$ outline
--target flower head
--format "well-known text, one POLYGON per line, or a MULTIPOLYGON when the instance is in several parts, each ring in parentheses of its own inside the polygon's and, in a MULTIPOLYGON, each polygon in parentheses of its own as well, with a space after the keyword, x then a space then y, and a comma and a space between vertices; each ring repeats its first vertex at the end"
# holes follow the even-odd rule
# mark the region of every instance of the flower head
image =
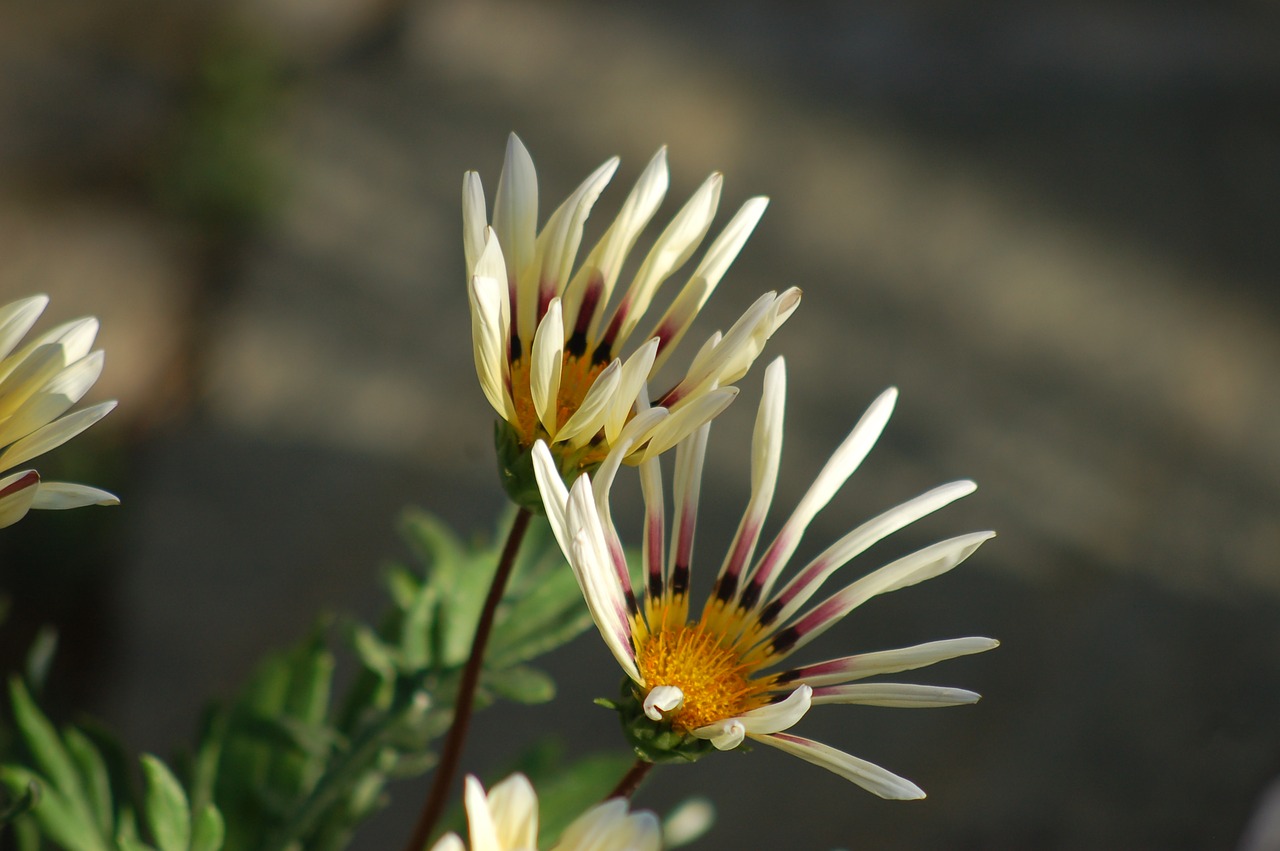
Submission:
MULTIPOLYGON (((586 218, 620 162, 612 158, 590 175, 538 230, 538 181, 530 156, 518 138, 511 135, 489 225, 479 175, 466 173, 463 191, 464 235, 476 369, 484 394, 500 416, 499 446, 508 491, 520 504, 539 505, 528 454, 536 440, 545 440, 566 477, 594 469, 604 458, 631 417, 638 396, 647 395, 647 382, 668 360, 755 227, 768 202, 763 198, 749 199, 714 240, 662 317, 640 328, 660 286, 690 260, 707 233, 719 202, 722 177, 713 173, 665 227, 612 306, 614 292, 630 252, 665 196, 669 181, 664 149, 650 162, 602 238, 574 268, 586 218)), ((762 295, 725 334, 714 334, 701 348, 684 376, 652 402, 671 414, 637 439, 628 460, 634 464, 668 449, 725 408, 737 392, 731 385, 744 375, 769 338, 797 307, 801 293, 795 289, 762 295)))
MULTIPOLYGON (((470 775, 466 778, 465 799, 471 851, 535 851, 538 831, 538 801, 532 785, 522 774, 513 774, 486 793, 478 780, 470 775)), ((658 819, 650 812, 629 813, 626 799, 614 798, 590 809, 571 824, 554 847, 554 851, 658 851, 661 845, 658 819)), ((466 851, 466 846, 456 834, 447 834, 433 846, 432 851, 466 851)))
POLYGON ((851 656, 769 672, 870 598, 938 576, 959 564, 994 533, 971 533, 934 544, 868 573, 817 604, 808 605, 821 586, 845 563, 891 533, 975 490, 971 481, 943 485, 867 521, 837 541, 778 587, 779 580, 809 524, 866 456, 888 420, 897 393, 890 389, 876 400, 840 446, 762 555, 754 557, 773 494, 780 462, 786 371, 781 358, 769 366, 753 437, 750 500, 702 613, 692 620, 688 598, 697 506, 709 424, 681 443, 676 455, 672 541, 667 555, 661 470, 655 460, 641 464, 641 481, 646 507, 643 549, 643 591, 637 600, 623 552, 609 515, 608 492, 617 463, 611 455, 593 481, 585 474, 567 491, 543 446, 533 454, 548 516, 605 641, 630 680, 620 709, 636 750, 651 760, 695 759, 711 749, 730 750, 749 738, 822 766, 885 798, 916 798, 925 795, 916 785, 875 765, 822 744, 786 732, 815 704, 841 703, 901 707, 933 707, 976 702, 978 694, 955 688, 855 680, 911 669, 997 647, 996 641, 975 636, 851 656))
MULTIPOLYGON (((0 473, 20 465, 64 443, 98 421, 115 407, 115 401, 107 401, 63 416, 93 385, 103 368, 103 351, 90 351, 98 329, 98 320, 88 317, 73 321, 48 331, 15 351, 19 342, 47 306, 48 296, 39 295, 0 306, 0 473)), ((42 481, 38 472, 29 468, 0 477, 0 528, 17 522, 31 509, 68 509, 90 504, 111 505, 120 502, 114 495, 92 487, 60 482, 42 481)))

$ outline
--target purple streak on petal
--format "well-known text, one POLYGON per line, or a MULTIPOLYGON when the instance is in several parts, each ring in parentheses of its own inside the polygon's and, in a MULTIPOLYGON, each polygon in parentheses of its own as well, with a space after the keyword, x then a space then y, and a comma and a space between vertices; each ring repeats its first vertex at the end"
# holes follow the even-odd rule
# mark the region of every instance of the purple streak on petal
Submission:
POLYGON ((808 665, 782 672, 774 675, 774 681, 779 684, 792 682, 818 676, 843 673, 857 667, 849 659, 844 658, 808 665))
POLYGON ((548 309, 550 301, 556 296, 556 289, 555 282, 545 277, 540 280, 538 294, 537 310, 534 323, 535 327, 540 324, 548 309))
POLYGON ((646 520, 646 527, 648 563, 646 567, 648 580, 648 595, 650 599, 656 600, 661 597, 663 590, 663 562, 665 547, 665 540, 664 519, 661 511, 648 510, 646 520))
POLYGON ((760 520, 753 520, 744 525, 742 532, 735 543, 734 549, 731 556, 726 563, 721 575, 737 577, 741 575, 749 554, 756 544, 761 528, 760 520))
POLYGON ((36 470, 29 470, 0 491, 0 498, 4 498, 12 495, 31 486, 39 483, 40 477, 36 470))
POLYGON ((758 621, 763 625, 768 625, 789 602, 815 582, 820 580, 829 563, 828 559, 818 559, 803 571, 781 592, 776 595, 762 611, 758 621))
POLYGON ((792 531, 785 527, 774 540, 751 573, 749 583, 743 588, 739 601, 739 607, 743 609, 753 609, 759 601, 763 586, 780 566, 780 553, 790 549, 792 531))
POLYGON ((600 347, 610 351, 621 330, 623 324, 633 305, 629 292, 619 304, 601 339, 600 347))
POLYGON ((823 629, 846 615, 853 607, 849 600, 842 595, 838 594, 815 607, 798 621, 777 633, 771 641, 772 650, 776 653, 785 652, 799 639, 813 632, 823 629))

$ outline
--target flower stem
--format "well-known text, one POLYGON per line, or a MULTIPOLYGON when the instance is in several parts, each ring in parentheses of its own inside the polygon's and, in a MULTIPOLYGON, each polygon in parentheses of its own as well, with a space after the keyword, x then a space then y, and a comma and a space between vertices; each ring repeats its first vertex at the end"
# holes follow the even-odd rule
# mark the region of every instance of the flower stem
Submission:
POLYGON ((641 783, 656 764, 638 757, 637 760, 604 800, 620 797, 630 799, 641 783))
POLYGON ((452 723, 433 777, 433 782, 405 851, 422 851, 443 810, 456 773, 467 734, 486 648, 495 620, 495 616, 514 566, 516 557, 532 516, 530 509, 521 507, 515 516, 477 624, 469 657, 458 687, 452 723))

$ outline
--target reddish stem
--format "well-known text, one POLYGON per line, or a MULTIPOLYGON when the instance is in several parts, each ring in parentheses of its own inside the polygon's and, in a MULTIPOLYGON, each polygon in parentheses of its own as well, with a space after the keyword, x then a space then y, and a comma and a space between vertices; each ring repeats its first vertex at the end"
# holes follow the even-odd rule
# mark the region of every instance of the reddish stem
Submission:
POLYGON ((531 510, 521 507, 511 527, 474 634, 471 651, 459 684, 451 727, 443 747, 431 788, 425 801, 412 836, 405 847, 405 851, 422 851, 445 806, 462 754, 474 705, 475 694, 483 664, 486 647, 494 624, 496 612, 515 564, 515 559, 532 516, 531 510))
POLYGON ((646 776, 654 768, 654 763, 638 758, 629 770, 620 780, 612 792, 607 796, 605 800, 618 797, 630 799, 646 776))

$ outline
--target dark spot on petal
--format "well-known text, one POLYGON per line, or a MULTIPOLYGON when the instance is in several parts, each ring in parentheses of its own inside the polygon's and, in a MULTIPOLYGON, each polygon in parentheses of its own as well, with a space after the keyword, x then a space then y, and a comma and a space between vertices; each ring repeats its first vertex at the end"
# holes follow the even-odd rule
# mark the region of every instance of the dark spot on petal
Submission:
POLYGON ((763 608, 758 617, 758 622, 763 626, 767 626, 775 620, 783 608, 783 604, 779 600, 775 600, 763 608))
POLYGON ((718 579, 713 593, 716 598, 722 602, 727 603, 732 599, 737 589, 738 579, 737 575, 732 574, 728 574, 718 579))

